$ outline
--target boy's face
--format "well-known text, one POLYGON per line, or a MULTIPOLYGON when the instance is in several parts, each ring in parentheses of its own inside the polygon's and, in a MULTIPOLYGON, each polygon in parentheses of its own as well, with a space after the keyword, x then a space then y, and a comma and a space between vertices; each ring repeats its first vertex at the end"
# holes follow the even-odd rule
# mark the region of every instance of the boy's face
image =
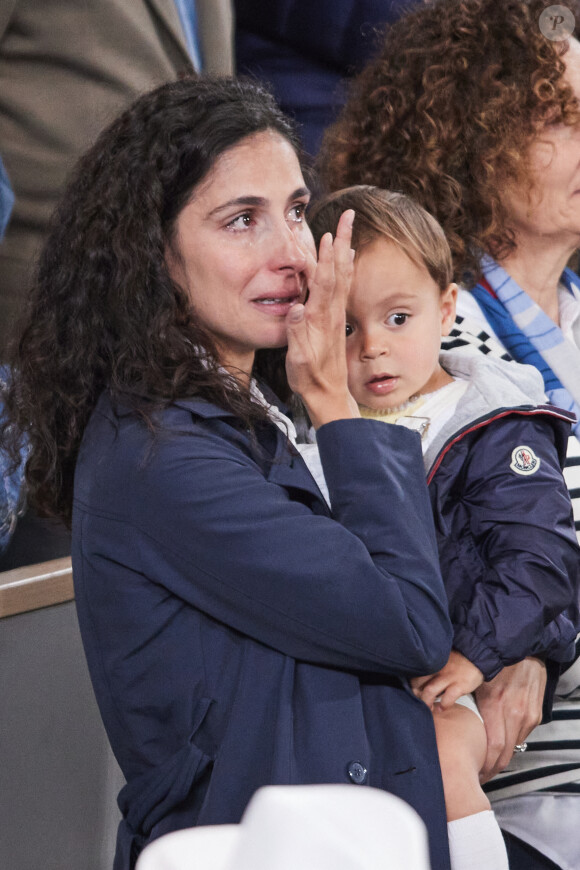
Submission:
POLYGON ((442 294, 425 267, 416 266, 403 251, 387 240, 379 239, 364 247, 355 261, 353 281, 347 307, 347 350, 348 380, 350 392, 358 403, 375 410, 387 410, 401 405, 415 394, 432 392, 452 380, 438 363, 441 336, 448 333, 454 321, 457 289, 453 284, 442 294))

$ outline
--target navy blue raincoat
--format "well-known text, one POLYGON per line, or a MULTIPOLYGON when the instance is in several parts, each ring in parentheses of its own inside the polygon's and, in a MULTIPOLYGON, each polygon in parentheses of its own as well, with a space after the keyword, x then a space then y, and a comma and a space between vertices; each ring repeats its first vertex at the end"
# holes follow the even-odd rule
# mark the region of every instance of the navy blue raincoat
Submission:
POLYGON ((76 469, 73 526, 73 568, 80 625, 94 687, 111 743, 128 783, 118 798, 124 817, 120 825, 115 870, 130 870, 144 844, 164 833, 188 826, 238 822, 254 790, 265 784, 342 783, 383 788, 410 802, 428 825, 433 870, 449 870, 445 809, 431 712, 410 691, 405 678, 437 671, 450 652, 451 634, 418 435, 362 419, 332 422, 319 429, 319 445, 333 501, 333 518, 305 464, 277 426, 265 423, 257 432, 258 450, 237 418, 203 401, 179 401, 162 413, 155 437, 135 414, 112 407, 106 395, 101 398, 86 431, 76 469))

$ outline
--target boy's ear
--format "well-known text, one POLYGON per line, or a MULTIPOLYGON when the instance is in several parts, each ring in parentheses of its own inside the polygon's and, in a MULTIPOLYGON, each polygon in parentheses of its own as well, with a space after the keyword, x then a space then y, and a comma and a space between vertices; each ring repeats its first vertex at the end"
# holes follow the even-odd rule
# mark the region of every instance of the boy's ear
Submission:
POLYGON ((440 298, 441 326, 441 335, 444 336, 448 335, 455 321, 456 311, 456 305, 458 292, 458 288, 455 283, 451 283, 446 290, 441 293, 440 298))

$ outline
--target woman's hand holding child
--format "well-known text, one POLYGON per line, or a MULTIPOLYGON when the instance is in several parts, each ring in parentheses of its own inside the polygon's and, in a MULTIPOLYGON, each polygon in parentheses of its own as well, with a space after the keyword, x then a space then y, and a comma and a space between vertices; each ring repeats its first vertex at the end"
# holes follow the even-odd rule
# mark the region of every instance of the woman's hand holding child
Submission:
POLYGON ((445 710, 450 709, 460 696, 474 692, 483 682, 483 674, 473 663, 456 650, 452 650, 447 663, 439 672, 433 675, 412 678, 410 682, 416 696, 423 700, 435 714, 438 709, 445 710))

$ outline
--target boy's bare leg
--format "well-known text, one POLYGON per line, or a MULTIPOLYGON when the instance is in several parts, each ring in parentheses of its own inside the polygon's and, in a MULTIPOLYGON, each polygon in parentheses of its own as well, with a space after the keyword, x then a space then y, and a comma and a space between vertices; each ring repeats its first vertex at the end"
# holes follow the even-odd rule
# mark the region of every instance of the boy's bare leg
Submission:
POLYGON ((487 748, 487 739, 484 724, 473 711, 459 704, 455 704, 447 711, 439 710, 435 704, 434 718, 438 750, 443 780, 448 822, 490 809, 490 803, 480 785, 479 773, 485 761, 487 748))
POLYGON ((487 798, 480 785, 479 773, 486 759, 487 739, 484 724, 474 711, 455 703, 449 710, 443 711, 435 705, 434 717, 447 811, 449 844, 452 870, 509 870, 507 855, 502 835, 487 798))

